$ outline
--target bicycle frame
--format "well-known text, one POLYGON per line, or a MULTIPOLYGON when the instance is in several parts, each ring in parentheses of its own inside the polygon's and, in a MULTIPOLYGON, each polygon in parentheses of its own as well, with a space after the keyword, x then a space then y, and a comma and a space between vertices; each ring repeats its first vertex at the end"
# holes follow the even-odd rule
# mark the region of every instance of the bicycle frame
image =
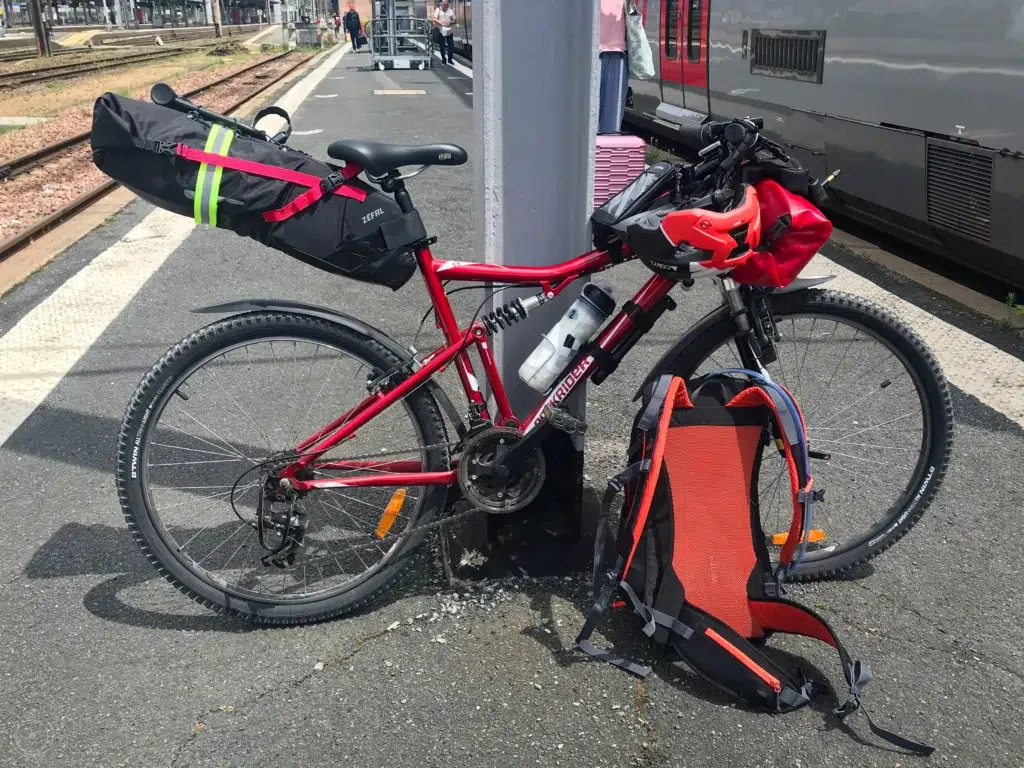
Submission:
MULTIPOLYGON (((416 254, 445 344, 428 354, 405 380, 390 390, 373 392, 344 414, 298 444, 296 450, 302 457, 280 473, 299 491, 339 487, 453 485, 456 481, 456 470, 423 472, 419 460, 384 462, 361 460, 318 462, 324 454, 353 435, 361 427, 453 363, 469 403, 486 420, 492 422, 468 353, 475 346, 497 408, 497 423, 515 426, 527 434, 542 421, 545 410, 562 402, 593 375, 597 361, 591 353, 567 370, 533 412, 521 420, 513 413, 483 323, 479 321, 461 330, 441 281, 488 282, 539 287, 548 300, 555 297, 576 280, 634 258, 624 247, 622 258, 614 260, 608 251, 594 250, 563 263, 542 267, 501 265, 435 260, 427 247, 420 248, 416 254), (298 473, 312 468, 351 471, 372 468, 375 473, 334 478, 299 479, 298 473)), ((624 307, 595 339, 596 348, 612 355, 637 326, 636 322, 624 307)), ((673 288, 676 282, 654 273, 644 284, 630 302, 642 313, 653 309, 673 288)))

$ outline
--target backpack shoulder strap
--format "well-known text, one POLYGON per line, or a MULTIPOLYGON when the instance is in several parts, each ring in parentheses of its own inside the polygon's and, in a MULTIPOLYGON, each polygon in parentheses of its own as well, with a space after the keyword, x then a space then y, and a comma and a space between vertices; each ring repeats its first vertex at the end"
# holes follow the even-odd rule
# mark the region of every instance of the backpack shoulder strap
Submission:
POLYGON ((749 604, 751 611, 764 629, 806 636, 820 640, 833 647, 839 656, 849 693, 847 700, 833 712, 841 720, 861 709, 873 734, 888 742, 919 755, 926 756, 934 753, 934 747, 914 741, 876 725, 871 719, 861 700, 863 689, 872 679, 871 669, 865 664, 851 658, 833 630, 825 620, 809 608, 790 600, 773 596, 750 600, 749 604))
POLYGON ((611 652, 601 650, 588 641, 610 605, 611 599, 617 587, 625 583, 622 577, 627 571, 643 530, 659 476, 665 439, 672 410, 679 402, 679 391, 689 406, 683 379, 665 374, 656 381, 650 398, 636 423, 636 430, 642 434, 643 446, 640 459, 610 481, 602 501, 595 542, 592 589, 594 602, 576 642, 578 647, 590 655, 613 664, 642 677, 649 673, 650 669, 611 652), (639 493, 633 495, 640 500, 621 512, 630 517, 622 533, 630 538, 617 542, 619 554, 613 566, 607 570, 604 555, 608 540, 614 536, 610 521, 611 505, 627 484, 642 477, 639 493))
POLYGON ((780 448, 788 465, 794 510, 789 532, 780 554, 780 561, 775 576, 780 583, 798 562, 802 559, 812 527, 814 503, 824 500, 824 491, 814 488, 810 467, 806 429, 802 414, 794 398, 785 388, 762 374, 744 369, 728 369, 712 375, 742 374, 747 376, 756 384, 741 392, 728 403, 729 408, 755 404, 764 404, 770 408, 781 433, 780 448))
POLYGON ((629 510, 631 518, 626 529, 632 537, 625 550, 627 542, 620 542, 625 555, 622 573, 627 573, 646 522, 661 470, 665 443, 673 409, 677 407, 692 407, 686 392, 685 382, 681 378, 667 375, 661 377, 655 387, 653 395, 637 425, 639 430, 642 424, 646 425, 642 460, 650 462, 639 496, 639 502, 629 510))

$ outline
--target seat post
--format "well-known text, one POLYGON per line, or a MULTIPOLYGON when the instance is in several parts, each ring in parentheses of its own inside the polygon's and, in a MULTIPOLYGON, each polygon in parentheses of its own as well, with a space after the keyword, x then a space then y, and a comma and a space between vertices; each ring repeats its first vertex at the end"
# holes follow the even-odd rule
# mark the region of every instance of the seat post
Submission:
POLYGON ((402 180, 397 180, 393 182, 395 199, 403 213, 409 213, 416 210, 410 196, 402 180))

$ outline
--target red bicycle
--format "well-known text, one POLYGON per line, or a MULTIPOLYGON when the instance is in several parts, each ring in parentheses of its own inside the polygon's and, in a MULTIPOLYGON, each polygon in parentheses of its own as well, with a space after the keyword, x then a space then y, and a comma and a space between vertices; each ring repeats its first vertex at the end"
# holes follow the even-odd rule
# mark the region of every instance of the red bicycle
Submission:
MULTIPOLYGON (((539 441, 551 430, 584 430, 561 404, 586 381, 603 381, 666 311, 676 308, 670 292, 703 276, 716 280, 724 302, 683 335, 647 376, 648 382, 667 370, 685 377, 730 366, 758 370, 782 381, 803 405, 816 477, 829 491, 796 579, 848 572, 890 547, 914 525, 935 496, 948 464, 952 432, 950 397, 942 373, 922 340, 898 318, 860 298, 815 287, 830 278, 798 278, 782 290, 739 284, 729 275, 752 255, 761 236, 755 196, 737 174, 758 152, 775 146, 760 136, 756 121, 711 125, 702 162, 679 172, 671 193, 651 195, 646 187, 626 194, 630 215, 607 230, 601 248, 548 268, 434 260, 427 242, 415 252, 444 344, 423 358, 351 315, 292 301, 249 300, 194 310, 230 316, 199 329, 169 350, 140 382, 123 420, 118 446, 117 487, 131 533, 161 573, 185 594, 210 608, 261 622, 287 624, 324 619, 346 612, 382 590, 459 496, 476 509, 501 514, 520 510, 537 496, 547 475, 539 441), (592 340, 566 337, 557 374, 531 412, 517 415, 510 406, 489 339, 584 278, 638 257, 656 271, 592 340), (447 282, 487 283, 500 288, 537 286, 535 295, 517 298, 461 327, 446 293, 447 282), (468 405, 465 416, 452 404, 437 376, 451 366, 457 374, 468 405), (477 354, 490 394, 485 398, 469 353, 477 354), (678 211, 689 214, 690 236, 668 236, 681 227, 678 211), (695 244, 701 226, 720 239, 695 244)), ((768 444, 761 467, 760 511, 769 542, 780 549, 791 511, 782 480, 785 464, 768 444)), ((397 167, 377 180, 407 213, 415 209, 397 167)), ((601 297, 590 295, 591 308, 609 315, 601 297)))

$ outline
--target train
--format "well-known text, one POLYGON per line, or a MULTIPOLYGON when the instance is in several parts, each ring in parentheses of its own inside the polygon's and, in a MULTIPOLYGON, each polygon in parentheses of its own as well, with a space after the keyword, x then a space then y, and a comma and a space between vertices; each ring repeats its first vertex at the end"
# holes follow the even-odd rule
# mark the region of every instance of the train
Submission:
MULTIPOLYGON (((1024 239, 1015 237, 1016 218, 1024 215, 1024 4, 1017 0, 635 0, 654 54, 655 77, 630 80, 624 122, 687 148, 697 149, 701 123, 743 116, 763 116, 768 136, 788 147, 791 154, 820 179, 839 169, 842 173, 831 183, 833 210, 1013 286, 1024 286, 1024 239)), ((454 32, 457 53, 473 58, 472 0, 449 0, 459 22, 454 32)))

